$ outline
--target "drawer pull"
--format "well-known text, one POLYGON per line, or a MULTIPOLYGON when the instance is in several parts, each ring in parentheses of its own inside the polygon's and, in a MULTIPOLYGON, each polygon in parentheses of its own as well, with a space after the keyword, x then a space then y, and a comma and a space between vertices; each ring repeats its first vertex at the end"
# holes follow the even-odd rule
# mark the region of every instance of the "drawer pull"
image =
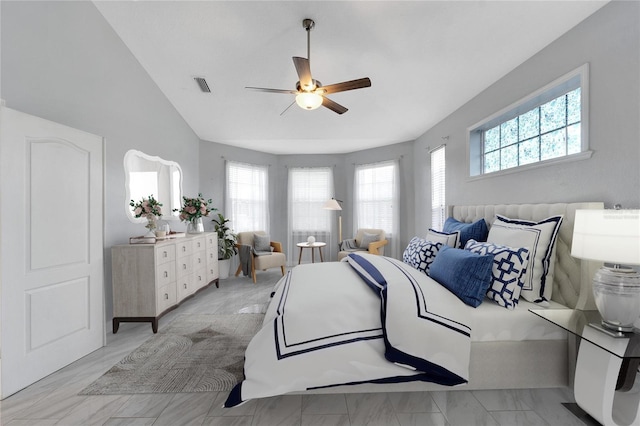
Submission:
POLYGON ((200 276, 198 276, 198 281, 202 281, 202 277, 200 276))
POLYGON ((185 282, 183 285, 184 289, 187 289, 187 285, 185 282))
POLYGON ((186 246, 182 246, 182 251, 185 252, 186 252, 186 246))
POLYGON ((202 247, 201 246, 200 242, 197 242, 197 243, 198 248, 202 247))
POLYGON ((186 264, 181 265, 183 266, 183 270, 186 270, 187 268, 186 264))
POLYGON ((168 271, 164 271, 164 277, 167 278, 168 278, 168 271))
POLYGON ((168 294, 169 293, 165 293, 164 296, 165 296, 165 300, 168 300, 169 299, 168 294))
POLYGON ((198 263, 201 263, 201 259, 199 257, 198 259, 198 263))
POLYGON ((166 258, 168 257, 168 255, 167 251, 163 251, 163 257, 166 258))

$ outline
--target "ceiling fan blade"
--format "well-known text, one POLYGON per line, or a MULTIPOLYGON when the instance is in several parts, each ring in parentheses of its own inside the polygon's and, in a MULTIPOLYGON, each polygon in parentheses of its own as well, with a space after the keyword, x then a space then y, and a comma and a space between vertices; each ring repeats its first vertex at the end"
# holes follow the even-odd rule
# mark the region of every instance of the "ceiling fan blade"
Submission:
POLYGON ((303 89, 312 90, 314 85, 311 75, 309 59, 305 58, 297 57, 292 57, 300 82, 300 85, 303 89))
POLYGON ((263 88, 257 87, 244 87, 247 89, 272 93, 292 94, 296 94, 299 92, 294 90, 280 89, 263 88))
POLYGON ((325 94, 329 94, 362 88, 371 87, 371 79, 367 78, 358 79, 324 86, 321 87, 325 94))
POLYGON ((327 108, 339 114, 343 114, 349 110, 345 107, 333 101, 328 98, 323 96, 322 105, 327 108))

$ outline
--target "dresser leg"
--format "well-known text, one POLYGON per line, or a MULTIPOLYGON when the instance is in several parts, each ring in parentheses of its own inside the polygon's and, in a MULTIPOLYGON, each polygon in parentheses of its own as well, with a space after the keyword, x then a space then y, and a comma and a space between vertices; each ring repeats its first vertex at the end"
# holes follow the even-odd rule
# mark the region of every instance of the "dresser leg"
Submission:
POLYGON ((113 318, 112 322, 113 334, 116 334, 119 328, 120 322, 120 320, 116 318, 113 318))
POLYGON ((158 329, 158 318, 154 318, 151 320, 152 330, 154 334, 157 333, 158 329))
MULTIPOLYGON (((640 424, 640 387, 637 382, 629 391, 616 391, 616 387, 623 363, 622 359, 591 343, 586 338, 600 339, 604 337, 594 333, 602 333, 589 327, 585 327, 580 345, 576 367, 574 387, 574 393, 577 404, 585 411, 605 426, 624 426, 640 424)), ((619 343, 624 343, 624 339, 614 339, 619 343)))

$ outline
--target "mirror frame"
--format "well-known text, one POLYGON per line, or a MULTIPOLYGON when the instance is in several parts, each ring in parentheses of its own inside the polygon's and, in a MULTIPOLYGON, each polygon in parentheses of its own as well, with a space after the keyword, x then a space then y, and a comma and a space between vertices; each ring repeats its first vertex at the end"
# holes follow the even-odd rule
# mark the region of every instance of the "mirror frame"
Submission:
MULTIPOLYGON (((179 171, 179 180, 178 184, 179 192, 178 200, 182 200, 183 188, 182 189, 183 175, 181 167, 177 162, 166 160, 158 156, 152 156, 134 149, 126 151, 123 162, 125 175, 125 211, 129 220, 134 223, 146 223, 146 217, 135 218, 131 209, 130 202, 131 198, 130 181, 130 174, 131 170, 130 165, 133 157, 138 157, 150 162, 155 162, 159 163, 163 166, 174 167, 179 171)), ((172 220, 179 221, 178 213, 174 213, 170 207, 168 213, 164 210, 161 220, 172 220)), ((153 195, 157 197, 156 193, 151 195, 153 195)), ((165 205, 161 206, 166 209, 165 205)))

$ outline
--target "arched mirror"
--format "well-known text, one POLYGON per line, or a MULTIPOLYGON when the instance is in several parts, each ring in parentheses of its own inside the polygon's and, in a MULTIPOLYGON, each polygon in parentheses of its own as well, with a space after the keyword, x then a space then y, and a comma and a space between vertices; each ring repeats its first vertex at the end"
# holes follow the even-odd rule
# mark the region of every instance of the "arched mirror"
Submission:
POLYGON ((130 200, 138 201, 151 195, 162 204, 162 220, 179 220, 178 213, 172 210, 180 208, 182 196, 182 172, 178 163, 166 160, 156 156, 151 156, 136 150, 130 150, 125 154, 124 161, 126 194, 125 209, 130 220, 135 223, 147 222, 145 218, 135 218, 130 204, 130 200))

